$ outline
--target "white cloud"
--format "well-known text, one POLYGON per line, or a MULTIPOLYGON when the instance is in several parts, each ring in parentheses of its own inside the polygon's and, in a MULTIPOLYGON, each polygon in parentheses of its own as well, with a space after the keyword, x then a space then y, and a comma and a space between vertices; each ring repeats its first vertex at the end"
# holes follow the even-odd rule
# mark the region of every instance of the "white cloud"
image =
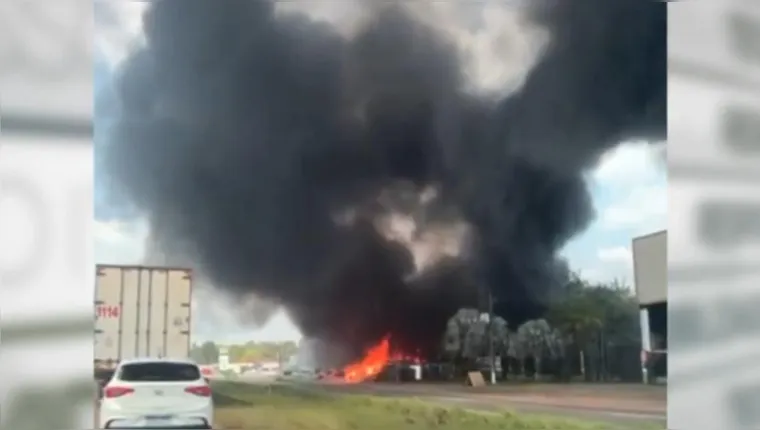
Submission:
POLYGON ((600 194, 599 199, 603 205, 597 208, 601 227, 608 229, 631 229, 635 235, 646 233, 663 227, 667 220, 668 189, 662 159, 665 144, 652 145, 645 142, 636 142, 622 145, 604 156, 590 177, 591 183, 600 194))
POLYGON ((132 45, 142 40, 142 15, 149 2, 135 1, 126 1, 122 2, 116 1, 97 0, 94 4, 95 20, 95 35, 94 42, 99 52, 106 56, 110 64, 116 64, 126 57, 132 45))
POLYGON ((94 253, 95 261, 99 263, 122 264, 140 264, 143 258, 145 241, 146 240, 148 231, 146 223, 142 222, 98 221, 96 220, 93 225, 94 253))
POLYGON ((603 156, 593 173, 592 177, 594 181, 605 185, 618 187, 623 186, 634 186, 641 183, 655 180, 661 176, 663 169, 661 160, 663 144, 652 145, 646 142, 631 142, 619 146, 603 156))
POLYGON ((585 268, 583 269, 578 269, 577 271, 580 277, 584 280, 590 282, 602 282, 606 281, 610 279, 609 275, 604 271, 599 269, 591 268, 585 268))
POLYGON ((577 249, 573 253, 566 255, 570 262, 571 266, 584 280, 594 283, 607 283, 614 280, 618 280, 632 287, 633 275, 633 264, 632 253, 629 246, 621 244, 614 244, 609 246, 601 247, 590 252, 577 249))
POLYGON ((621 265, 627 267, 632 267, 632 254, 630 248, 623 246, 613 246, 615 247, 602 248, 597 251, 597 256, 600 261, 604 263, 621 265))
POLYGON ((656 230, 666 223, 667 215, 668 196, 667 183, 661 184, 642 185, 638 187, 634 186, 628 189, 627 193, 615 200, 609 205, 600 209, 600 220, 604 228, 612 229, 629 228, 635 231, 637 235, 651 232, 650 229, 656 230))
POLYGON ((274 341, 292 340, 297 341, 301 336, 300 332, 283 309, 278 309, 271 303, 252 297, 246 300, 234 297, 214 288, 210 284, 203 282, 194 289, 193 298, 193 311, 195 326, 194 339, 198 341, 212 340, 216 342, 274 341))
POLYGON ((128 224, 120 221, 96 221, 93 227, 95 238, 96 241, 109 244, 117 244, 121 242, 129 241, 131 239, 130 234, 131 232, 128 224))
POLYGON ((566 255, 576 269, 580 269, 583 277, 591 281, 604 282, 616 279, 629 283, 633 282, 631 243, 631 238, 663 229, 667 225, 668 205, 668 187, 663 160, 665 144, 653 145, 643 142, 626 143, 611 151, 602 158, 598 166, 588 175, 598 216, 595 224, 569 247, 566 255))
POLYGON ((298 341, 303 337, 299 329, 295 326, 286 312, 281 309, 261 328, 251 334, 251 340, 262 342, 269 341, 280 341, 287 340, 298 341))

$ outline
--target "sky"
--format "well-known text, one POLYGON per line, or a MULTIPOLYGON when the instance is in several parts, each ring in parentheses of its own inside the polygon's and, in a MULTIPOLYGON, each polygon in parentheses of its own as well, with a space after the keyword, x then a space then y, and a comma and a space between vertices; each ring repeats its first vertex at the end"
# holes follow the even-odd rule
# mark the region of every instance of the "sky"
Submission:
MULTIPOLYGON (((664 229, 667 224, 667 179, 660 147, 641 142, 631 142, 620 146, 603 157, 599 164, 587 177, 597 215, 597 219, 588 230, 570 242, 562 251, 572 269, 581 273, 584 278, 594 281, 620 280, 629 285, 633 284, 631 244, 632 238, 664 229)), ((95 104, 95 201, 94 252, 96 263, 133 264, 141 263, 148 230, 144 222, 121 210, 115 210, 103 185, 107 178, 97 162, 97 148, 105 143, 108 115, 98 109, 98 97, 108 91, 111 74, 125 54, 131 40, 139 40, 139 10, 123 9, 96 24, 95 62, 94 66, 95 104)), ((283 311, 276 313, 263 327, 243 322, 251 320, 228 310, 241 307, 216 291, 197 290, 194 294, 193 315, 201 316, 194 321, 194 340, 199 341, 210 339, 220 342, 299 340, 300 334, 283 311)), ((96 0, 96 13, 99 8, 96 0)))

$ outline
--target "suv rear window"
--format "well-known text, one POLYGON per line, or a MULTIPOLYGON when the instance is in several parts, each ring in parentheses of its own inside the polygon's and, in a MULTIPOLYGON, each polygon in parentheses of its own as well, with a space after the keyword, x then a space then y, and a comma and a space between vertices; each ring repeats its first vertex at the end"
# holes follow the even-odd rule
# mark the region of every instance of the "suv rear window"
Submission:
POLYGON ((122 366, 119 375, 119 379, 127 382, 170 381, 194 381, 201 378, 201 374, 199 369, 196 365, 184 363, 164 363, 154 362, 152 363, 138 363, 126 364, 122 366))

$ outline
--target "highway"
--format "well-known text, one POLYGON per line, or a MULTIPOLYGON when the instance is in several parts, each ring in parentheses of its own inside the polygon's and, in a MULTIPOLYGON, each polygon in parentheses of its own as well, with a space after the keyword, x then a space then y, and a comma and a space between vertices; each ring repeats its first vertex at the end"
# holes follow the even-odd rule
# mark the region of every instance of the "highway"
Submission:
MULTIPOLYGON (((236 381, 258 385, 285 385, 298 387, 305 390, 316 390, 343 395, 368 395, 403 398, 414 398, 447 406, 454 406, 482 412, 502 413, 506 411, 541 414, 618 424, 623 428, 632 423, 651 423, 666 426, 666 388, 636 385, 594 384, 585 385, 577 384, 520 384, 474 388, 456 384, 392 383, 377 383, 347 384, 337 381, 315 381, 301 380, 277 381, 275 376, 248 374, 241 377, 236 381)), ((97 400, 95 420, 97 424, 97 400)))
POLYGON ((621 424, 636 422, 645 422, 666 425, 666 388, 631 384, 517 384, 476 388, 455 384, 433 383, 377 383, 347 384, 336 381, 277 381, 271 376, 266 377, 247 375, 240 380, 254 384, 286 384, 310 390, 317 390, 346 395, 358 394, 405 398, 416 398, 440 404, 487 412, 517 412, 543 414, 621 424))

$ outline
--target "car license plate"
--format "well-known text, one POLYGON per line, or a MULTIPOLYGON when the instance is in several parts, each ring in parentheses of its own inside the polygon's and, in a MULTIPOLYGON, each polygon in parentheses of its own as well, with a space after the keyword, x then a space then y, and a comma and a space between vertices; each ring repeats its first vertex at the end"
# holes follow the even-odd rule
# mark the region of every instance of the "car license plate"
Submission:
POLYGON ((158 427, 167 426, 172 424, 172 415, 149 415, 145 416, 145 420, 148 427, 158 427))

